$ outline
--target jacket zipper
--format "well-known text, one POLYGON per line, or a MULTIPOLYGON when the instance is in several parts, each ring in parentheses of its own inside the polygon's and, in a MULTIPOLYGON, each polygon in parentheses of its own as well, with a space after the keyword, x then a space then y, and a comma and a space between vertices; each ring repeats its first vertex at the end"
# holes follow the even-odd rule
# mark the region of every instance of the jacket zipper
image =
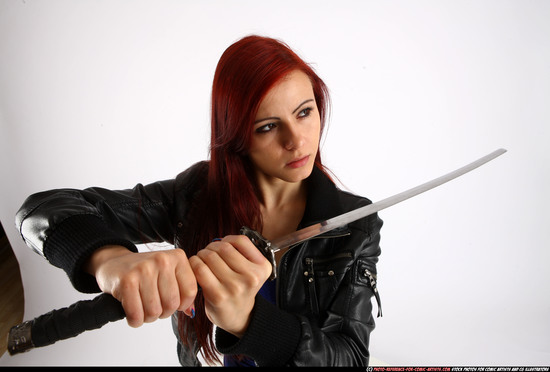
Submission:
MULTIPOLYGON (((285 258, 288 252, 299 244, 303 244, 305 242, 301 242, 294 245, 290 247, 285 251, 281 257, 277 266, 277 277, 276 288, 276 304, 279 305, 279 294, 280 280, 281 276, 279 274, 281 264, 285 258)), ((308 240, 324 238, 337 238, 351 235, 351 232, 348 232, 331 235, 324 235, 322 234, 318 236, 314 237, 308 240)), ((337 256, 344 255, 341 257, 351 257, 351 252, 345 252, 340 254, 337 256)), ((306 258, 306 265, 308 260, 313 260, 309 258, 306 258)), ((311 279, 310 284, 314 279, 310 278, 311 279)), ((307 271, 303 274, 306 275, 307 271)))
POLYGON ((376 275, 372 273, 367 269, 364 269, 363 274, 363 275, 369 279, 370 285, 372 289, 376 299, 378 307, 378 313, 377 317, 381 317, 382 313, 381 302, 379 293, 377 289, 376 280, 376 275))
POLYGON ((311 312, 315 315, 319 314, 318 300, 315 288, 314 278, 315 272, 314 274, 313 259, 311 258, 305 258, 306 269, 304 272, 305 280, 307 281, 306 285, 307 289, 308 297, 311 312))
MULTIPOLYGON (((323 263, 331 261, 342 258, 351 258, 352 256, 351 252, 342 252, 340 253, 335 255, 327 258, 316 258, 315 261, 317 263, 323 263)), ((307 264, 309 260, 312 264, 313 262, 314 258, 305 258, 307 264)))

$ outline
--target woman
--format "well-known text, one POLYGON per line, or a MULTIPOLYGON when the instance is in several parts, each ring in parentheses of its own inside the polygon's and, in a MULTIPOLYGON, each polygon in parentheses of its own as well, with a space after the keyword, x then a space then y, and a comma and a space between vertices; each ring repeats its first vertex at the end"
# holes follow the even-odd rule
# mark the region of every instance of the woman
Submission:
POLYGON ((323 82, 310 67, 282 42, 260 36, 248 36, 231 45, 220 58, 213 81, 210 160, 196 164, 172 179, 120 191, 91 188, 83 190, 53 190, 30 196, 17 214, 17 223, 26 242, 53 264, 64 269, 77 289, 84 292, 106 291, 121 301, 131 327, 171 316, 178 339, 178 353, 182 365, 198 365, 198 351, 210 364, 216 360, 218 352, 224 354, 224 365, 296 366, 317 365, 367 365, 369 336, 374 327, 371 299, 375 292, 376 264, 380 253, 379 242, 382 222, 377 215, 372 215, 303 243, 277 256, 278 278, 270 282, 271 265, 247 237, 239 234, 241 226, 250 227, 271 239, 370 203, 367 199, 338 190, 322 165, 319 146, 328 110, 328 92, 323 82), (166 240, 180 249, 138 254, 135 244, 166 240))

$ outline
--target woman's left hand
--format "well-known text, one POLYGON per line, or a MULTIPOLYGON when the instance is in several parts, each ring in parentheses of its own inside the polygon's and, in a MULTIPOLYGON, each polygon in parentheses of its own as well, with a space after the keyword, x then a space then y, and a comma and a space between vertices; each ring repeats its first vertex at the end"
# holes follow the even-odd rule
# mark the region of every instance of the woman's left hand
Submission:
POLYGON ((245 235, 232 235, 211 243, 205 248, 199 251, 196 256, 192 256, 189 260, 197 281, 202 289, 205 300, 205 310, 208 317, 215 325, 240 338, 247 329, 250 319, 250 314, 254 306, 256 294, 271 274, 272 268, 270 263, 245 235))

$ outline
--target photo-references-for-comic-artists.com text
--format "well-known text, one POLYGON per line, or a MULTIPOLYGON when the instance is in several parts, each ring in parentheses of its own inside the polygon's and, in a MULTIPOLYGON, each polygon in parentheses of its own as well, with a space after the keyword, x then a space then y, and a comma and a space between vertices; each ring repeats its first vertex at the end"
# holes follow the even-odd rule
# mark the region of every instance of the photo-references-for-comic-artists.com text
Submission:
POLYGON ((541 367, 529 366, 524 367, 514 366, 506 367, 501 367, 369 367, 365 370, 368 372, 550 372, 550 367, 541 367))

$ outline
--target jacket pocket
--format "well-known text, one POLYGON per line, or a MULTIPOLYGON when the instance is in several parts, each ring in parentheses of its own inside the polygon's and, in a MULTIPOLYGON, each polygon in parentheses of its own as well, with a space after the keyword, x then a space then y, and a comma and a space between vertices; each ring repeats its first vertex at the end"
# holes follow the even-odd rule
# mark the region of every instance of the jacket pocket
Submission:
POLYGON ((320 309, 327 309, 329 306, 345 275, 352 265, 353 261, 351 252, 341 252, 332 256, 316 257, 306 257, 304 260, 304 282, 309 310, 315 316, 319 315, 320 309))

